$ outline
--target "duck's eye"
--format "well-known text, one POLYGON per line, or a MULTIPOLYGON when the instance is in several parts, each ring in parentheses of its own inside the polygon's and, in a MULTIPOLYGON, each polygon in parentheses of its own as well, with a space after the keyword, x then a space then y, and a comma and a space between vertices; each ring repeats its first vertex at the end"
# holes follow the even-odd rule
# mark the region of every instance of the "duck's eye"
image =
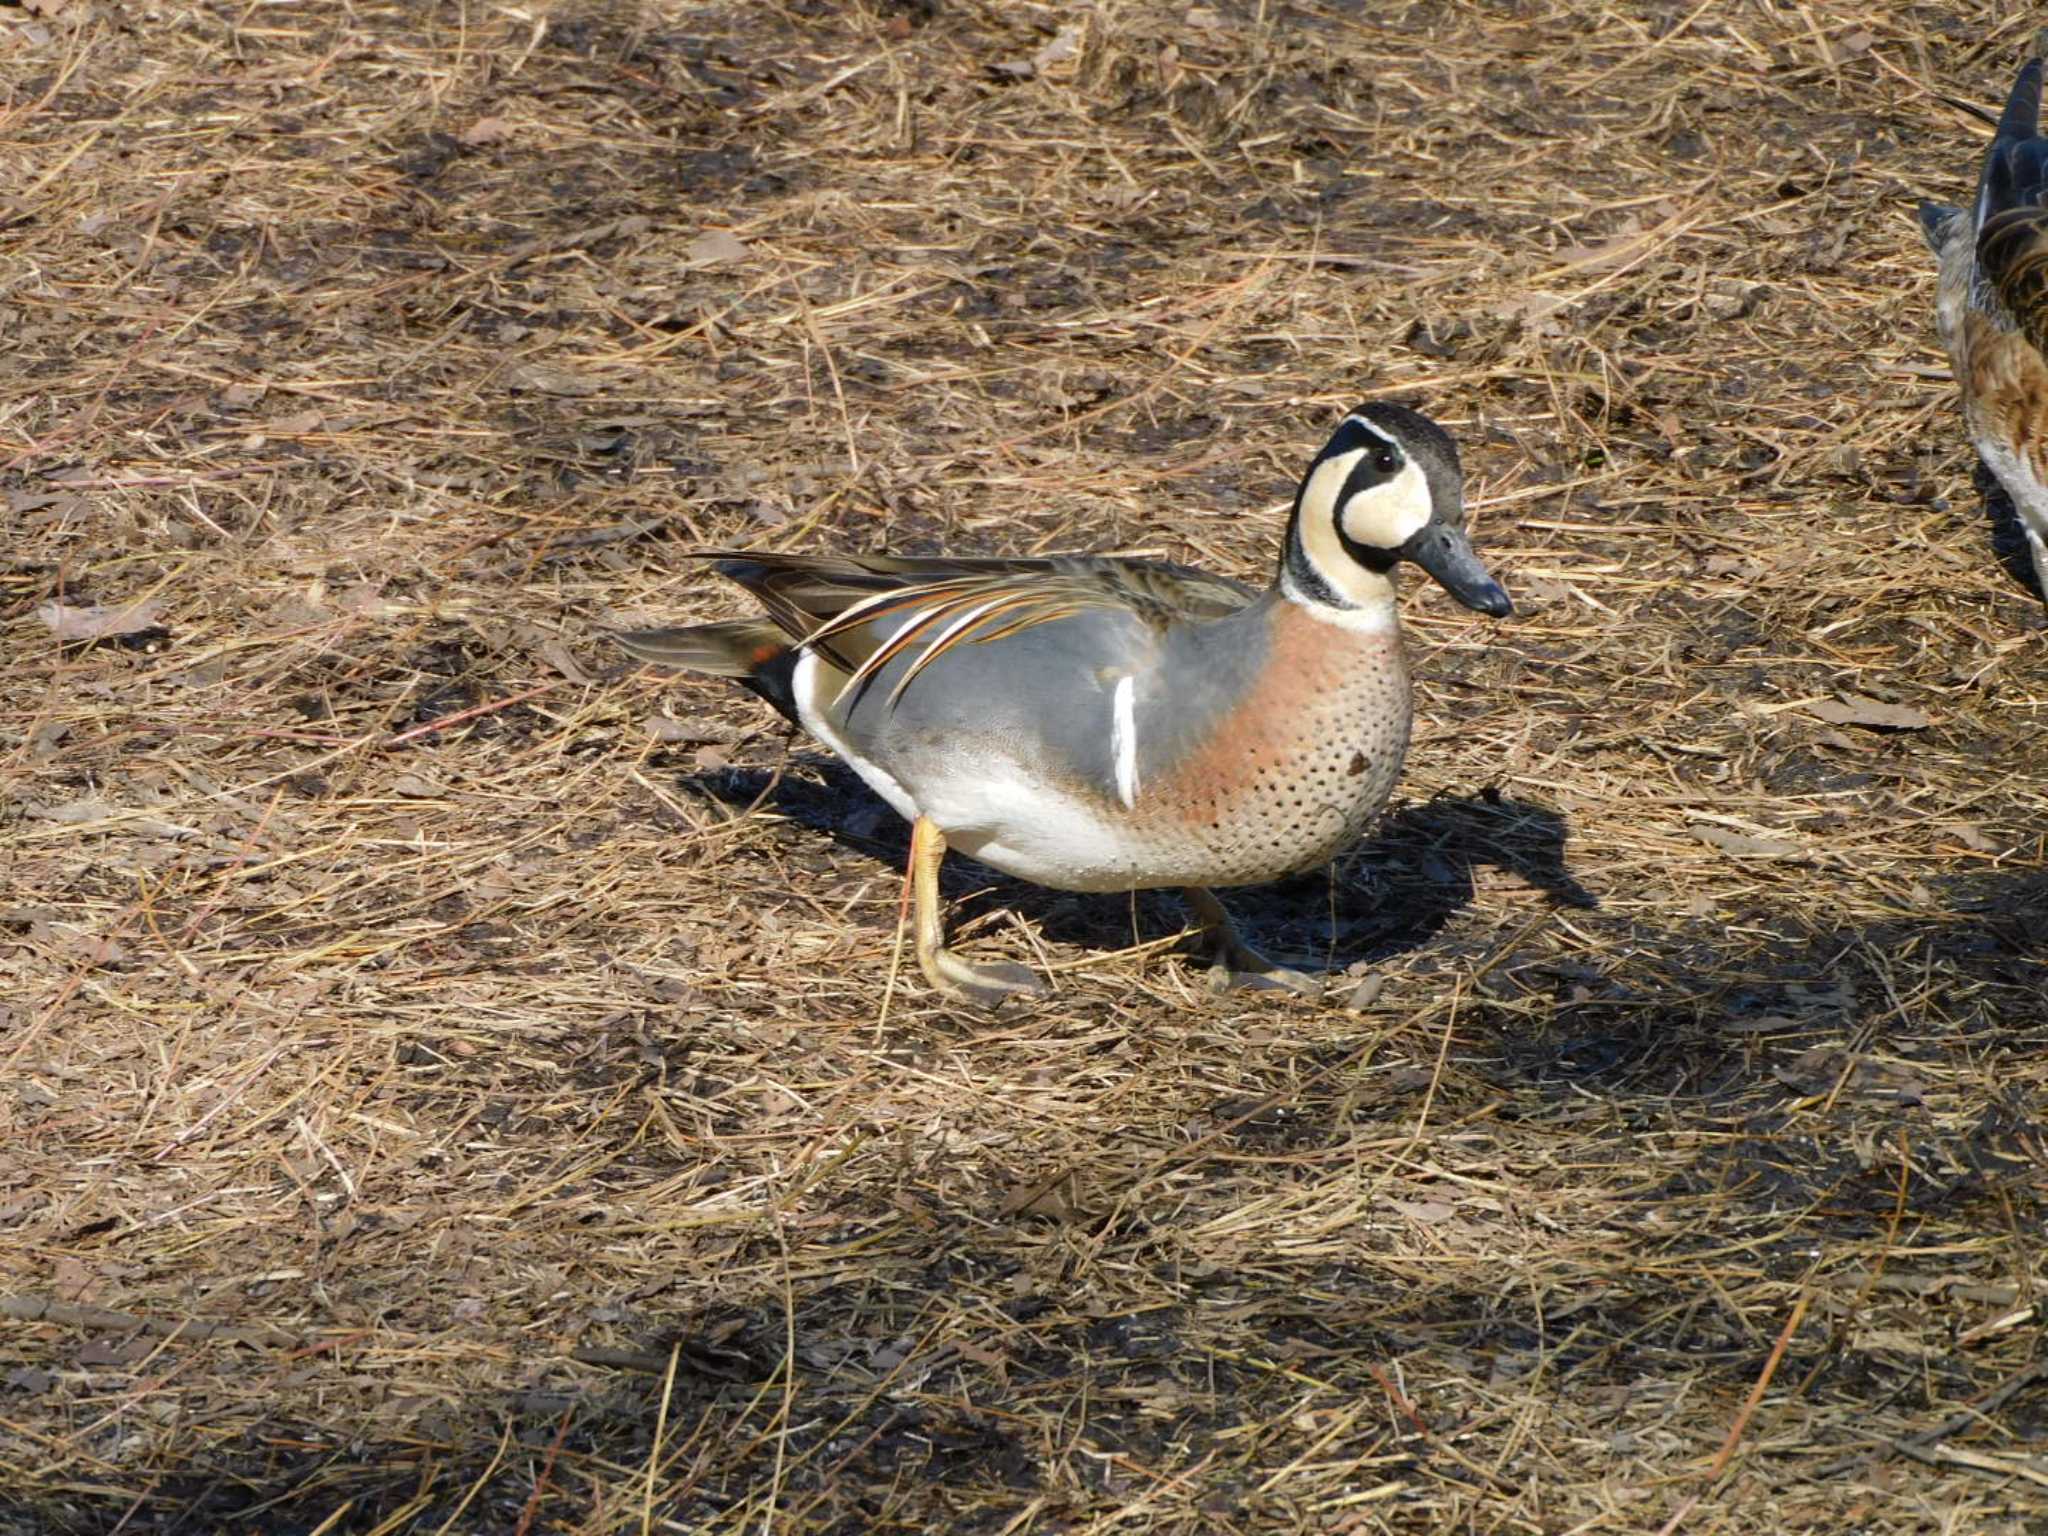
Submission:
POLYGON ((1378 452, 1374 461, 1375 468, 1380 474, 1389 475, 1393 473, 1397 466, 1397 459, 1393 450, 1389 447, 1383 447, 1378 452))

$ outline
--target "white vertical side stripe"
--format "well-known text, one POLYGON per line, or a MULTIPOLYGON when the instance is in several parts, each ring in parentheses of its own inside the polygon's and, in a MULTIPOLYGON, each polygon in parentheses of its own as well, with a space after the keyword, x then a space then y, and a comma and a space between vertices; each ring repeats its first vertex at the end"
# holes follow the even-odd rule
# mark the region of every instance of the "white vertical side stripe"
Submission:
POLYGON ((1136 759, 1137 745, 1134 704, 1135 678, 1128 674, 1118 680, 1113 691, 1111 733, 1111 746, 1118 799, 1127 810, 1133 808, 1139 789, 1136 759))

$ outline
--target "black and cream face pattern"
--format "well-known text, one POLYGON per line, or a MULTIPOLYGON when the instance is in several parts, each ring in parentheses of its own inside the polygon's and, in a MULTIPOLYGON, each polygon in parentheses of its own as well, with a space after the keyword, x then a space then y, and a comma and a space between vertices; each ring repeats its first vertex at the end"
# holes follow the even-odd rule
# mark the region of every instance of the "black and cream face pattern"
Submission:
POLYGON ((1456 444, 1440 426, 1415 411, 1383 403, 1364 404, 1345 418, 1309 468, 1298 491, 1281 572, 1281 593, 1323 618, 1356 629, 1384 628, 1395 624, 1393 568, 1401 560, 1415 563, 1463 605, 1496 618, 1513 615, 1513 601, 1476 555, 1465 532, 1462 476, 1456 444))
POLYGON ((1445 509, 1459 508, 1457 450, 1448 436, 1427 419, 1398 407, 1375 405, 1362 408, 1344 420, 1313 467, 1302 488, 1302 516, 1330 520, 1347 554, 1362 564, 1384 570, 1398 551, 1445 509))
POLYGON ((1299 487, 1287 566, 1292 587, 1326 608, 1364 607, 1391 612, 1392 590, 1389 572, 1420 533, 1435 523, 1462 524, 1462 485, 1456 445, 1436 423, 1404 407, 1375 403, 1358 407, 1343 420, 1311 466, 1299 487))

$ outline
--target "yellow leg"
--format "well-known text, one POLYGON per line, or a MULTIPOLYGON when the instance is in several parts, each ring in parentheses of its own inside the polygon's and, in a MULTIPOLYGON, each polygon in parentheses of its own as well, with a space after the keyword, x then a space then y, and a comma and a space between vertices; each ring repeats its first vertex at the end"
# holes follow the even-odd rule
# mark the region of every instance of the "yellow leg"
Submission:
POLYGON ((913 824, 909 861, 916 953, 921 970, 936 989, 990 1007, 1012 994, 1044 995, 1048 990, 1043 981, 1027 968, 1008 962, 969 963, 945 947, 938 888, 938 872, 947 848, 943 832, 929 818, 919 817, 913 824))
POLYGON ((1199 932, 1198 944, 1211 957, 1211 986, 1219 992, 1235 985, 1281 988, 1309 997, 1321 997, 1325 989, 1321 980, 1278 965, 1244 943, 1226 909, 1210 890, 1198 887, 1184 887, 1183 894, 1199 932))

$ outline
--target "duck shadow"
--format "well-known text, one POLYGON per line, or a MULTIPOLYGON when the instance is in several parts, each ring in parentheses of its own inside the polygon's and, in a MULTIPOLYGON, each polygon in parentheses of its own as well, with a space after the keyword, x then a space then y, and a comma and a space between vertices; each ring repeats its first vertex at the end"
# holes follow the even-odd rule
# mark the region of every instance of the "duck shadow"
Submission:
MULTIPOLYGON (((1368 838, 1324 869, 1259 886, 1227 888, 1220 893, 1248 943, 1310 974, 1354 973, 1430 943, 1475 897, 1479 869, 1506 871, 1560 906, 1591 909, 1599 902, 1567 866, 1567 823, 1556 811, 1489 790, 1471 797, 1445 795, 1390 810, 1368 838)), ((941 888, 954 928, 998 907, 1017 912, 1053 943, 1111 950, 1171 933, 1186 923, 1185 911, 1173 890, 1139 891, 1130 896, 1052 890, 1004 874, 958 854, 942 866, 941 888)), ((808 771, 801 776, 737 767, 683 777, 681 784, 741 813, 764 809, 901 871, 909 853, 909 826, 837 760, 806 754, 792 760, 808 771)))
MULTIPOLYGON (((1559 812, 1533 802, 1508 798, 1490 788, 1472 796, 1441 795, 1387 812, 1369 838, 1337 860, 1338 888, 1352 897, 1340 906, 1337 942, 1355 961, 1380 962, 1435 939, 1473 900, 1480 870, 1494 870, 1514 877, 1558 906, 1592 911, 1600 901, 1572 872, 1566 855, 1570 829, 1559 812)), ((1309 880, 1287 884, 1328 884, 1309 880)))

